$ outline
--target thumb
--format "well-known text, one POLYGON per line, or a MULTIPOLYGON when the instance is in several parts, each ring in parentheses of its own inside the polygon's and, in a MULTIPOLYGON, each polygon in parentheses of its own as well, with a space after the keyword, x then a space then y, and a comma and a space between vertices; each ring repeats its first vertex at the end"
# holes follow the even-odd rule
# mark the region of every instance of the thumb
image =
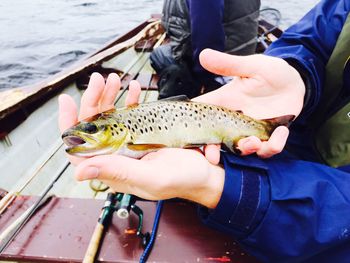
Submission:
POLYGON ((78 181, 89 180, 94 179, 114 181, 115 183, 126 184, 132 184, 136 181, 138 177, 144 173, 143 168, 143 163, 136 159, 129 158, 124 156, 116 155, 102 155, 93 157, 83 161, 77 167, 75 172, 75 176, 78 181))
POLYGON ((261 60, 258 58, 261 56, 257 55, 241 56, 231 55, 213 50, 209 49, 205 49, 200 53, 200 57, 199 57, 201 65, 206 69, 211 72, 219 75, 228 76, 253 77, 261 68, 261 60))

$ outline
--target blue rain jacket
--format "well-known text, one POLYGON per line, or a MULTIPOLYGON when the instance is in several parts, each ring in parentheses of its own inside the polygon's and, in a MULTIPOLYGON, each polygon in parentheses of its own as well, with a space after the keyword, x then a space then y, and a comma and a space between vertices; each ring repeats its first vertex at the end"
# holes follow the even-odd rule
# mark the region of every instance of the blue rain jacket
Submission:
MULTIPOLYGON (((250 254, 265 262, 350 262, 350 165, 337 169, 315 162, 313 149, 309 143, 310 135, 305 129, 308 116, 315 108, 321 96, 326 64, 336 43, 337 38, 350 11, 350 0, 323 0, 295 25, 286 30, 282 37, 271 46, 265 54, 286 59, 300 71, 307 72, 307 77, 312 84, 309 97, 301 114, 290 129, 291 133, 285 151, 269 159, 261 159, 255 156, 239 157, 229 153, 222 153, 222 161, 226 173, 223 194, 216 209, 211 210, 200 208, 200 216, 206 224, 231 235, 238 240, 243 248, 250 254)), ((350 100, 350 64, 348 60, 344 73, 344 92, 346 99, 350 100)))

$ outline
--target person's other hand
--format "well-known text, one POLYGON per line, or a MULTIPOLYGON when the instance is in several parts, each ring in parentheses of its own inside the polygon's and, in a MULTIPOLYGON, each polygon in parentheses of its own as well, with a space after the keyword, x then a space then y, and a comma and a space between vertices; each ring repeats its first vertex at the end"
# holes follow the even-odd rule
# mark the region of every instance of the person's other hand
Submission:
POLYGON ((127 157, 115 154, 95 156, 80 163, 77 167, 75 175, 78 180, 84 180, 97 179, 109 186, 115 191, 125 193, 133 194, 149 200, 160 200, 172 198, 181 198, 193 201, 209 208, 215 208, 220 199, 224 183, 224 170, 219 166, 214 165, 210 163, 200 151, 185 149, 166 148, 146 155, 140 160, 127 157))
MULTIPOLYGON (((202 66, 213 73, 225 76, 235 76, 231 82, 216 90, 193 99, 194 100, 213 104, 223 106, 230 109, 243 111, 243 113, 254 118, 261 119, 271 118, 286 115, 291 115, 298 116, 302 109, 305 92, 305 85, 299 73, 283 59, 263 55, 235 56, 208 49, 201 51, 200 60, 202 66)), ((263 142, 253 136, 242 139, 238 142, 238 146, 243 155, 255 153, 263 158, 267 158, 282 151, 286 142, 289 132, 288 128, 284 126, 280 126, 274 131, 269 140, 263 142)), ((210 162, 215 164, 219 162, 220 154, 220 146, 216 145, 211 145, 206 147, 205 152, 206 156, 210 162)))
MULTIPOLYGON (((100 113, 100 112, 108 110, 114 107, 114 101, 118 92, 119 92, 121 83, 118 75, 114 73, 110 74, 105 82, 103 76, 98 73, 92 73, 88 86, 81 99, 80 110, 78 114, 77 106, 72 97, 65 94, 59 95, 59 126, 61 133, 74 125, 79 121, 100 113)), ((125 101, 126 105, 131 105, 137 103, 141 90, 139 83, 136 81, 131 81, 129 85, 129 90, 125 101)), ((77 164, 86 158, 81 158, 70 156, 69 157, 72 164, 77 164)))

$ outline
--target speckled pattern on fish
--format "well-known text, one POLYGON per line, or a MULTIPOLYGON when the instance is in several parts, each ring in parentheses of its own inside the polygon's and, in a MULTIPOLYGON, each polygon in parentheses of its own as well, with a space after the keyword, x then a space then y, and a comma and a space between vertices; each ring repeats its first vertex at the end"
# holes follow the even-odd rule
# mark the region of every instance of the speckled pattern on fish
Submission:
POLYGON ((287 125, 294 116, 285 116, 268 120, 256 120, 236 111, 213 105, 189 101, 159 101, 157 102, 147 103, 109 111, 97 115, 84 121, 69 129, 63 135, 63 139, 68 146, 67 153, 82 156, 88 156, 115 152, 132 157, 140 157, 146 153, 164 147, 189 148, 209 144, 223 144, 230 150, 234 152, 239 139, 253 135, 263 140, 267 140, 275 128, 280 125, 287 125))

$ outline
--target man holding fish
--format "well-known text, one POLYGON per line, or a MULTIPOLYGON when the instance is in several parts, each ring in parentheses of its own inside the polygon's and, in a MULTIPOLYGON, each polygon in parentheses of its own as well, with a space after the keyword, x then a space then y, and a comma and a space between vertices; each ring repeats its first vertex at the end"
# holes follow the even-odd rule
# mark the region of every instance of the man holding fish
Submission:
MULTIPOLYGON (((277 127, 267 141, 246 134, 235 144, 242 156, 227 152, 219 152, 219 145, 209 145, 204 148, 204 154, 198 150, 159 147, 159 151, 153 151, 138 159, 115 154, 101 155, 87 159, 71 156, 72 163, 76 165, 76 179, 83 180, 98 178, 118 192, 130 193, 147 199, 156 200, 178 197, 201 203, 200 213, 204 223, 233 236, 248 252, 264 262, 347 262, 350 255, 350 149, 349 144, 350 110, 349 106, 350 96, 350 2, 346 0, 323 0, 299 22, 287 30, 269 49, 265 55, 233 56, 210 50, 204 50, 200 57, 201 63, 207 70, 220 75, 235 76, 232 82, 215 91, 196 98, 196 102, 218 105, 230 110, 238 110, 255 119, 267 119, 291 114, 296 117, 289 130, 286 126, 277 127)), ((79 116, 73 99, 66 95, 60 96, 60 128, 63 132, 81 120, 112 108, 114 99, 120 86, 120 79, 112 73, 105 83, 101 75, 94 73, 88 87, 83 96, 79 116)), ((138 83, 131 81, 126 105, 136 105, 140 89, 138 83)), ((92 127, 90 131, 94 133, 96 129, 92 127)), ((130 144, 131 148, 140 146, 130 144)))

